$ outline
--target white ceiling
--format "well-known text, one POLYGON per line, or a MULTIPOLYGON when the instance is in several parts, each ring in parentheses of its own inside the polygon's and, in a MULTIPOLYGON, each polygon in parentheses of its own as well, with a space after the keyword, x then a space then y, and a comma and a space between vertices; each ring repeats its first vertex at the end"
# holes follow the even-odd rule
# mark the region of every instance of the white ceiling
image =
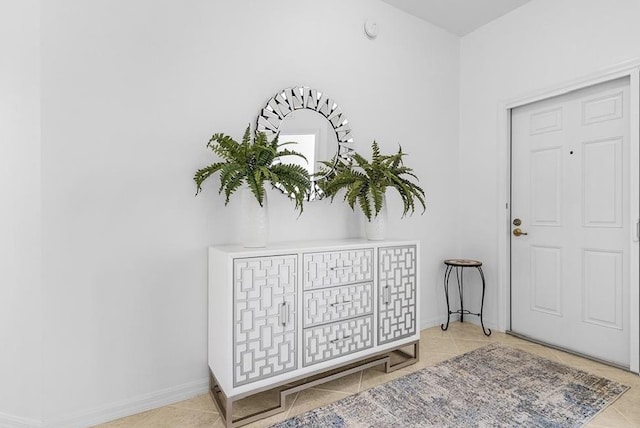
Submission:
POLYGON ((382 0, 397 8, 460 36, 464 35, 525 4, 531 0, 382 0))

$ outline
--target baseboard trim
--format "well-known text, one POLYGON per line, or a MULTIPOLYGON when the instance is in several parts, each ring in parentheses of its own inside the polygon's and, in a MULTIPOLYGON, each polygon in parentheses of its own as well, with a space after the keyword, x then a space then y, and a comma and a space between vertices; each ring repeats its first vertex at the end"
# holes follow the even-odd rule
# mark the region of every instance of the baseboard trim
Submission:
POLYGON ((200 380, 183 384, 178 386, 140 395, 123 400, 107 404, 73 414, 63 416, 45 421, 44 427, 66 428, 85 427, 92 426, 164 406, 188 399, 198 395, 207 393, 209 389, 209 382, 208 377, 200 380))
POLYGON ((0 428, 31 428, 42 427, 42 421, 34 419, 19 417, 3 413, 0 413, 0 428))

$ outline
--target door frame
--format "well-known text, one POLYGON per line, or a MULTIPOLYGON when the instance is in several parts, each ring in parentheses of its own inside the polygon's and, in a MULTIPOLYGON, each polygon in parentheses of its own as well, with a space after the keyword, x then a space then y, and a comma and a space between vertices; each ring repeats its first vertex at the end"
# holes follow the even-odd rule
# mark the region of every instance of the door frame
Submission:
POLYGON ((640 57, 585 76, 540 90, 530 94, 501 102, 498 108, 498 163, 499 167, 498 192, 498 237, 498 328, 504 332, 511 329, 511 304, 510 300, 511 272, 511 229, 510 225, 511 207, 511 110, 518 107, 623 77, 628 77, 630 82, 630 190, 630 207, 629 218, 633 221, 631 229, 633 236, 629 237, 632 242, 629 255, 630 261, 636 261, 630 265, 630 312, 629 316, 630 352, 630 370, 636 373, 640 372, 640 245, 638 241, 638 230, 634 220, 640 220, 640 57))

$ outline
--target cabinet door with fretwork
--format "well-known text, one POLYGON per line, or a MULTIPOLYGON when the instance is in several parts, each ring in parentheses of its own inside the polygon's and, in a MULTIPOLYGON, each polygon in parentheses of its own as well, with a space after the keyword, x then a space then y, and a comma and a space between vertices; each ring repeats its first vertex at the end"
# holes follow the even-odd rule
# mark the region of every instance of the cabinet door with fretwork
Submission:
POLYGON ((240 386, 297 369, 296 347, 297 335, 297 254, 266 257, 244 258, 234 259, 233 286, 234 295, 233 304, 234 330, 233 365, 234 369, 233 378, 234 386, 240 386))
POLYGON ((417 300, 417 253, 415 244, 408 246, 386 247, 378 248, 378 345, 383 344, 416 334, 417 314, 416 308, 417 300))

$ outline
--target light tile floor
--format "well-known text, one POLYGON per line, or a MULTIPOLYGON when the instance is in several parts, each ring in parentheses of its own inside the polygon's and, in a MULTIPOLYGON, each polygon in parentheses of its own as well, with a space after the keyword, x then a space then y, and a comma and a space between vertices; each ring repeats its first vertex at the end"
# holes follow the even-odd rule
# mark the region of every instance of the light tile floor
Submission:
MULTIPOLYGON (((614 428, 640 427, 640 376, 569 354, 519 339, 496 331, 489 337, 484 336, 480 328, 473 324, 456 322, 451 324, 448 331, 443 333, 439 326, 421 331, 420 354, 420 361, 416 364, 386 375, 381 369, 374 368, 302 391, 289 397, 286 404, 287 412, 247 425, 247 428, 263 427, 322 405, 332 402, 411 372, 434 364, 485 345, 490 342, 499 342, 528 351, 558 362, 623 383, 631 387, 622 397, 591 421, 588 427, 599 428, 607 427, 614 428)), ((154 427, 167 427, 194 428, 198 427, 223 428, 224 424, 213 402, 207 393, 191 399, 100 425, 104 428, 129 427, 149 428, 154 427)), ((246 401, 236 408, 241 414, 255 409, 257 404, 275 403, 275 396, 271 394, 262 394, 246 401)))

